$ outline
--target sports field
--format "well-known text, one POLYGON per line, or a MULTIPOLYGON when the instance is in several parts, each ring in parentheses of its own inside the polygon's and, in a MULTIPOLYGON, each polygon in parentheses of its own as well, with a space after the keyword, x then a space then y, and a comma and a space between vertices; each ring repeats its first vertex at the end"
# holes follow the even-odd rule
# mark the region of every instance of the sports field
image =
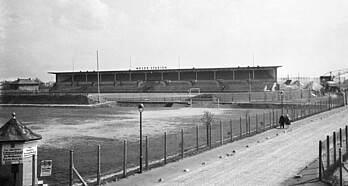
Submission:
MULTIPOLYGON (((129 107, 120 107, 115 105, 105 108, 84 109, 68 108, 17 107, 2 107, 0 110, 0 125, 5 124, 11 117, 12 112, 15 112, 18 120, 43 137, 39 144, 38 156, 39 160, 46 159, 53 159, 53 175, 50 177, 44 177, 40 179, 51 185, 63 185, 67 184, 68 177, 69 157, 69 150, 73 148, 76 169, 86 178, 95 178, 96 172, 96 155, 97 145, 101 145, 101 151, 102 163, 101 170, 102 174, 109 174, 121 169, 122 165, 123 147, 123 140, 127 140, 129 145, 129 166, 136 166, 139 152, 139 113, 137 108, 129 107)), ((243 119, 246 114, 264 113, 270 110, 246 109, 190 108, 191 107, 180 108, 162 108, 146 107, 143 113, 143 136, 149 136, 150 146, 162 140, 164 131, 168 133, 168 153, 174 154, 179 151, 179 142, 181 129, 192 132, 185 132, 188 141, 187 145, 194 144, 194 130, 197 125, 202 126, 202 118, 204 111, 209 111, 215 115, 214 127, 221 121, 227 124, 231 117, 238 122, 242 115, 243 119)), ((158 155, 150 154, 150 159, 158 159, 158 155)), ((149 147, 155 150, 162 151, 159 147, 149 147)), ((236 126, 235 135, 240 130, 236 126)), ((204 132, 203 130, 201 136, 204 137, 204 132)), ((234 124, 239 126, 239 122, 234 124)))

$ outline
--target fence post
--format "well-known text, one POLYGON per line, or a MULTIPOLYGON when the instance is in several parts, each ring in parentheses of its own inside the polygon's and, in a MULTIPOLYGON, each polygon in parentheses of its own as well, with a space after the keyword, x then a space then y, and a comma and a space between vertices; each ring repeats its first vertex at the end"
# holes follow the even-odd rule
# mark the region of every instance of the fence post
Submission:
POLYGON ((313 101, 311 104, 312 111, 312 115, 316 114, 316 109, 315 105, 316 107, 316 102, 313 101))
POLYGON ((199 127, 197 124, 196 129, 196 151, 199 151, 199 127))
POLYGON ((333 132, 333 150, 334 148, 333 156, 334 160, 333 158, 335 164, 337 159, 336 156, 336 132, 333 132))
POLYGON ((331 95, 329 94, 328 102, 329 108, 328 110, 331 110, 331 95))
POLYGON ((181 148, 181 159, 185 158, 184 157, 184 131, 185 130, 181 129, 181 145, 182 143, 181 148))
POLYGON ((232 143, 233 139, 233 129, 232 131, 233 127, 232 128, 233 125, 231 117, 230 119, 230 130, 231 136, 230 140, 232 143))
POLYGON ((101 171, 100 166, 100 145, 98 145, 97 148, 97 186, 100 186, 101 182, 100 181, 100 169, 101 171))
POLYGON ((148 151, 148 146, 149 148, 148 141, 148 136, 145 136, 145 157, 146 155, 145 162, 146 170, 150 169, 149 168, 149 164, 148 151))
POLYGON ((345 133, 346 147, 346 154, 348 154, 348 127, 346 124, 345 129, 345 133))
POLYGON ((240 117, 240 139, 242 139, 242 117, 240 117))
POLYGON ((35 160, 36 162, 35 157, 35 153, 32 157, 32 186, 35 186, 35 181, 36 171, 35 173, 36 169, 36 165, 35 160))
POLYGON ((312 104, 311 102, 308 106, 309 108, 308 115, 311 116, 311 108, 312 104))
POLYGON ((73 165, 74 167, 73 162, 73 150, 70 150, 70 168, 69 173, 70 171, 69 180, 69 186, 73 186, 73 165))
POLYGON ((212 124, 208 127, 210 128, 209 135, 209 141, 210 139, 209 144, 211 145, 209 145, 211 149, 212 147, 212 124))
POLYGON ((319 141, 319 181, 322 181, 322 141, 319 141))
POLYGON ((251 135, 251 122, 250 115, 248 115, 248 124, 249 136, 251 135))
POLYGON ((222 147, 223 143, 223 127, 221 119, 220 121, 220 144, 222 147))
POLYGON ((279 122, 277 122, 279 117, 278 114, 278 110, 276 110, 275 113, 276 114, 275 117, 275 127, 277 127, 278 123, 279 122))
POLYGON ((256 112, 256 120, 255 118, 256 122, 255 120, 256 124, 256 135, 258 132, 258 114, 256 112))
POLYGON ((270 128, 272 128, 272 112, 270 110, 269 114, 270 128))
MULTIPOLYGON (((247 134, 249 130, 248 129, 248 115, 246 113, 245 118, 246 132, 247 134)), ((250 133, 249 132, 249 134, 250 134, 250 133)))
POLYGON ((343 162, 342 155, 342 148, 339 148, 339 164, 340 162, 339 167, 340 181, 340 186, 343 186, 343 181, 342 166, 343 162))
POLYGON ((297 103, 295 107, 294 105, 294 121, 297 121, 298 115, 298 106, 297 103))
POLYGON ((328 134, 327 137, 327 170, 330 166, 330 138, 328 134))
POLYGON ((127 175, 127 168, 126 170, 127 166, 127 140, 124 140, 124 147, 123 162, 123 177, 124 179, 127 175))
POLYGON ((167 164, 167 135, 165 131, 164 134, 164 164, 167 164))
POLYGON ((340 147, 342 147, 342 129, 340 127, 339 131, 340 139, 340 147))
POLYGON ((209 125, 211 125, 211 123, 207 124, 209 123, 206 123, 206 134, 207 146, 209 146, 209 125))
POLYGON ((274 108, 272 108, 272 119, 273 127, 275 124, 275 117, 274 108))
POLYGON ((297 103, 296 108, 296 120, 298 120, 299 116, 298 112, 299 106, 297 103))
POLYGON ((263 129, 265 132, 265 127, 266 123, 265 120, 266 122, 265 117, 265 113, 263 113, 263 129))

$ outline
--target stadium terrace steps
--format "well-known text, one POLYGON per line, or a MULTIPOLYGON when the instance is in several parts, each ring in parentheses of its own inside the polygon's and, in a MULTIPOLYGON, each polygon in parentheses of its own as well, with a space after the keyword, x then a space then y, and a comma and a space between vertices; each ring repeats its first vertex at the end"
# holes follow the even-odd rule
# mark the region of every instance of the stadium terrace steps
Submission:
MULTIPOLYGON (((199 88, 201 92, 237 92, 258 91, 264 91, 265 86, 272 87, 273 82, 271 81, 254 80, 249 82, 244 80, 198 80, 200 81, 193 80, 188 81, 127 81, 105 82, 100 82, 99 86, 100 92, 104 93, 139 92, 187 92, 193 88, 199 88)), ((98 92, 98 84, 95 82, 80 82, 68 83, 64 82, 55 85, 49 92, 59 92, 90 93, 94 93, 98 92)))

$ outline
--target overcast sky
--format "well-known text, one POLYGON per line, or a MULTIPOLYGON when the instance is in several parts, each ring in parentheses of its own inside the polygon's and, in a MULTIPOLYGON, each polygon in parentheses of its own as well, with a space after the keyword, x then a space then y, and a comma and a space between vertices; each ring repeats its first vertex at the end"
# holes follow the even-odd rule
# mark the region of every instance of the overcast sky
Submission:
POLYGON ((203 68, 249 66, 282 66, 278 71, 278 76, 308 76, 317 77, 330 71, 348 68, 348 1, 344 0, 201 0, 0 0, 0 80, 9 79, 36 77, 44 81, 54 80, 54 76, 46 73, 50 71, 96 70, 96 51, 99 50, 99 62, 100 70, 125 70, 142 66, 165 66, 169 68, 179 68, 179 55, 180 57, 180 68, 203 68))

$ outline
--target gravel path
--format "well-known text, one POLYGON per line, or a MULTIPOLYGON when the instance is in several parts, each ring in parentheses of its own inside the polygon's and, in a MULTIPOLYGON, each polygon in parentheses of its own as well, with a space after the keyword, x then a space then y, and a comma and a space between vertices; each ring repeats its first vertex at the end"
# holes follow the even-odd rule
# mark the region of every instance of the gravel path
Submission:
POLYGON ((108 186, 125 185, 239 185, 284 185, 284 181, 294 176, 303 168, 318 157, 318 141, 326 139, 326 135, 331 135, 333 131, 337 131, 341 128, 348 124, 348 107, 343 107, 298 121, 293 123, 289 129, 273 129, 246 139, 231 143, 193 157, 186 158, 180 162, 172 163, 160 168, 156 168, 149 171, 134 175, 116 182, 107 184, 108 186), (232 153, 232 156, 227 156, 228 153, 232 153))

